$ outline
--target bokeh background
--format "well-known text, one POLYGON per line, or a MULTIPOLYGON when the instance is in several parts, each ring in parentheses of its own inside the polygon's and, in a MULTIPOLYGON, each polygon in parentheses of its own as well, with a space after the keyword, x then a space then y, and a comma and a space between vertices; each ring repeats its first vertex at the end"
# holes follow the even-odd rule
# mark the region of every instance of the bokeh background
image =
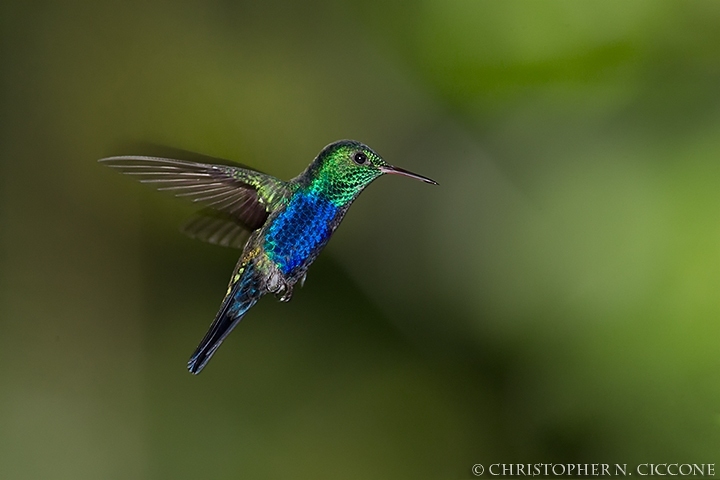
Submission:
POLYGON ((0 479, 329 479, 472 478, 470 467, 477 462, 720 463, 720 5, 718 1, 486 1, 482 0, 245 2, 223 0, 77 1, 2 1, 0 12, 0 479), (287 179, 301 172, 323 146, 341 137, 365 141, 392 163, 438 179, 440 188, 396 177, 380 179, 361 196, 289 305, 267 297, 250 312, 199 378, 188 374, 184 365, 215 313, 239 252, 187 239, 176 230, 195 206, 143 186, 96 163, 106 155, 144 153, 127 146, 147 142, 235 160, 287 179))

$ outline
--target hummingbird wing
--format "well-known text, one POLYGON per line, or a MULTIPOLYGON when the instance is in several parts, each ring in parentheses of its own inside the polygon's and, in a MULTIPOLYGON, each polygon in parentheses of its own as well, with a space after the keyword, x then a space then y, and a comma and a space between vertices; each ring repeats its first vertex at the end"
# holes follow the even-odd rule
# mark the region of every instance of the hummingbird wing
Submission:
MULTIPOLYGON (((160 190, 175 192, 175 196, 187 198, 194 202, 198 202, 225 215, 227 219, 249 231, 255 230, 263 225, 269 214, 285 197, 289 191, 288 184, 277 178, 251 169, 228 165, 196 162, 149 156, 117 156, 100 159, 100 162, 129 175, 135 176, 141 182, 155 185, 160 190)), ((204 232, 192 219, 185 230, 199 238, 215 239, 216 229, 221 226, 217 223, 209 224, 209 232, 204 232)))
POLYGON ((242 249, 250 236, 250 230, 235 217, 208 207, 196 213, 181 227, 181 231, 191 238, 221 246, 242 249))

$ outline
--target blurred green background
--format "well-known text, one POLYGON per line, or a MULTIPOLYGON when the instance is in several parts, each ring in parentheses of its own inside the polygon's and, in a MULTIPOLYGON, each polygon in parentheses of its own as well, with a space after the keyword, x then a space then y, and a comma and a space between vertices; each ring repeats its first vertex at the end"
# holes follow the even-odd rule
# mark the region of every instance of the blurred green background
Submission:
POLYGON ((471 478, 470 467, 477 462, 720 463, 720 1, 485 1, 481 0, 250 2, 212 0, 92 1, 2 1, 0 11, 0 479, 330 479, 471 478), (141 185, 95 163, 101 156, 138 153, 123 145, 150 142, 232 159, 287 179, 301 172, 323 146, 342 137, 367 142, 390 162, 437 179, 439 188, 400 178, 381 178, 361 196, 289 305, 267 297, 251 311, 199 378, 186 373, 185 363, 215 314, 239 252, 187 239, 176 230, 195 207, 141 185))

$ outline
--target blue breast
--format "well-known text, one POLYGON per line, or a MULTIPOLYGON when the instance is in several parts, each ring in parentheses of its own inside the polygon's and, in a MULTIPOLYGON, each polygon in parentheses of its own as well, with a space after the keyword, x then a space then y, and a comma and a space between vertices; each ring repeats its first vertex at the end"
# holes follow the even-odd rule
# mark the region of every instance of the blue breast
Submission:
POLYGON ((275 219, 266 233, 264 247, 268 255, 278 266, 284 275, 290 274, 299 266, 317 249, 322 247, 329 239, 332 232, 330 225, 337 215, 339 208, 321 197, 311 194, 299 193, 290 202, 284 211, 275 219))

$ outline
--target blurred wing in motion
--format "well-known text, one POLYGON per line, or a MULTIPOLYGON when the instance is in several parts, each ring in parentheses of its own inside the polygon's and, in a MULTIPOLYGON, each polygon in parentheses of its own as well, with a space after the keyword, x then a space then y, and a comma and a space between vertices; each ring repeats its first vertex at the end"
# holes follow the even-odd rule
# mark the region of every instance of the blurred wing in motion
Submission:
POLYGON ((208 208, 206 208, 195 214, 181 227, 181 231, 188 236, 195 239, 221 246, 242 249, 247 241, 250 231, 245 225, 241 223, 234 217, 228 214, 208 208))
POLYGON ((199 218, 192 219, 183 230, 191 236, 221 245, 225 243, 238 242, 229 230, 231 223, 250 231, 261 227, 270 213, 286 196, 288 188, 286 183, 274 177, 251 169, 221 164, 214 164, 147 156, 116 156, 98 160, 103 164, 137 178, 140 182, 155 185, 159 190, 170 191, 179 197, 185 197, 194 202, 198 202, 225 215, 225 219, 230 221, 221 226, 217 217, 214 224, 209 217, 207 225, 199 224, 199 218))

